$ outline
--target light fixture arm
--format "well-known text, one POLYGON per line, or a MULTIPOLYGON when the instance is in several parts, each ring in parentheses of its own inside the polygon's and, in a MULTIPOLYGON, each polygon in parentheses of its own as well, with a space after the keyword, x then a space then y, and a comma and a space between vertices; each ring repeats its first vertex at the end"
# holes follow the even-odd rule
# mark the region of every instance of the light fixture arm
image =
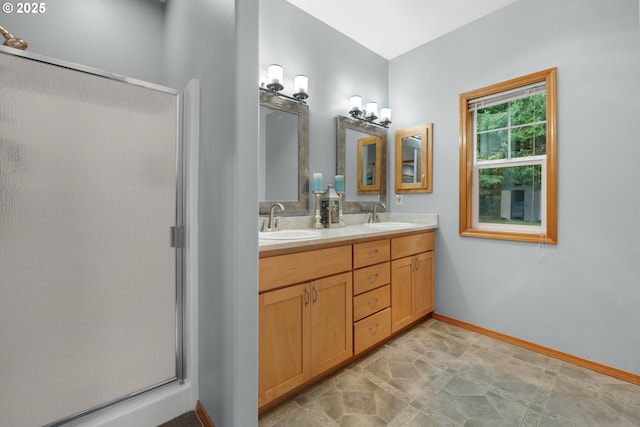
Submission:
POLYGON ((305 93, 301 94, 303 95, 297 94, 292 95, 294 96, 289 96, 273 89, 266 87, 265 89, 264 85, 259 87, 259 89, 263 91, 268 92, 276 96, 284 97, 285 98, 301 104, 306 104, 306 103, 305 99, 309 96, 305 93))
POLYGON ((368 123, 385 128, 388 128, 392 122, 388 119, 384 119, 379 122, 375 122, 376 116, 363 116, 362 110, 356 109, 352 109, 349 113, 352 118, 363 122, 368 123))
POLYGON ((368 103, 365 109, 362 108, 362 97, 358 95, 351 96, 349 101, 350 109, 349 113, 353 119, 376 125, 381 127, 386 128, 391 124, 390 118, 391 114, 391 109, 387 107, 381 110, 381 118, 380 122, 374 122, 378 118, 377 113, 377 103, 373 102, 368 103))

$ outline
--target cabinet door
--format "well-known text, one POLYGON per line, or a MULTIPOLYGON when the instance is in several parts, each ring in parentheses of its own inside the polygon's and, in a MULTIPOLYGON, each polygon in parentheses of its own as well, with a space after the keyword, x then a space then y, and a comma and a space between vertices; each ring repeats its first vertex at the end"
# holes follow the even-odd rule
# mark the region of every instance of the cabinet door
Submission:
POLYGON ((309 348, 310 342, 308 333, 310 321, 310 284, 302 284, 260 294, 259 303, 259 406, 263 405, 302 384, 310 377, 310 353, 309 348))
POLYGON ((413 276, 414 288, 414 318, 417 319, 426 315, 433 311, 434 307, 434 263, 433 252, 425 252, 417 255, 414 260, 413 276))
POLYGON ((353 352, 352 327, 352 278, 350 272, 314 281, 311 285, 311 325, 310 329, 311 371, 312 376, 319 374, 352 356, 353 352))
POLYGON ((412 285, 413 279, 414 257, 407 257, 393 261, 391 268, 391 302, 392 324, 392 332, 395 332, 410 324, 413 319, 413 308, 412 285))
POLYGON ((432 135, 433 123, 405 129, 397 130, 395 134, 395 185, 396 193, 405 193, 432 192, 432 163, 433 139, 432 135))

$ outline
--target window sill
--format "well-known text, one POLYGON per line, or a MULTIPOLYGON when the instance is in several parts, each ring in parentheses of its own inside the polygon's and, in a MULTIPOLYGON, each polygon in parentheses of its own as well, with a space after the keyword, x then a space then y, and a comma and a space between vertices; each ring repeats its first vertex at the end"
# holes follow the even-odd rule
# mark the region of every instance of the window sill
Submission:
POLYGON ((539 233, 526 233, 506 232, 487 230, 467 229, 460 231, 460 236, 467 237, 486 238, 500 240, 527 242, 534 243, 557 244, 556 239, 545 236, 541 237, 539 233))

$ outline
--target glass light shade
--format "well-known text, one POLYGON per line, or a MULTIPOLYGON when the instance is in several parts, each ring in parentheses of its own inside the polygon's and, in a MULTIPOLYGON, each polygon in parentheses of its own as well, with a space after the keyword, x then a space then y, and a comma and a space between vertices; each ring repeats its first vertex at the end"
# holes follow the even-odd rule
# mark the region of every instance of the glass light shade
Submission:
POLYGON ((308 93, 308 77, 305 75, 298 75, 294 77, 294 93, 304 94, 308 93))
POLYGON ((356 110, 361 110, 362 106, 362 99, 359 95, 355 95, 350 97, 350 109, 351 111, 356 110))
POLYGON ((377 103, 375 102, 370 102, 366 104, 366 116, 369 117, 373 116, 377 117, 377 108, 378 110, 377 103))
POLYGON ((384 122, 385 121, 390 121, 391 119, 391 109, 387 107, 386 108, 382 108, 380 111, 380 120, 384 122))
POLYGON ((272 84, 274 83, 278 84, 282 84, 283 80, 283 67, 277 64, 272 64, 268 66, 268 83, 272 84))

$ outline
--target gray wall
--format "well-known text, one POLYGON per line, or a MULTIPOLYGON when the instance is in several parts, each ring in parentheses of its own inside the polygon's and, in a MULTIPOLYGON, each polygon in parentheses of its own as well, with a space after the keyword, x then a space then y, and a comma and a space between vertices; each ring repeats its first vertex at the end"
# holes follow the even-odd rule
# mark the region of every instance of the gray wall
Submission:
POLYGON ((164 4, 156 0, 57 0, 46 3, 46 11, 42 14, 0 14, 0 25, 17 37, 26 40, 29 45, 28 51, 155 83, 162 83, 162 67, 164 32, 164 4))
POLYGON ((258 20, 258 0, 208 0, 170 0, 167 4, 166 32, 167 36, 166 79, 170 85, 180 87, 193 77, 199 79, 201 86, 200 136, 199 223, 199 372, 200 399, 218 426, 257 426, 257 234, 255 228, 246 225, 255 224, 257 208, 258 130, 259 101, 257 84, 258 54, 257 24, 258 20))
MULTIPOLYGON (((350 96, 356 94, 363 96, 363 102, 376 101, 380 108, 387 105, 388 61, 283 0, 260 0, 259 63, 260 76, 266 76, 267 65, 277 63, 284 67, 284 93, 292 95, 293 77, 298 74, 306 74, 309 78, 309 166, 309 174, 322 171, 324 187, 333 183, 336 170, 336 115, 348 115, 350 96)), ((310 213, 314 206, 314 196, 310 194, 310 213)))
POLYGON ((436 312, 623 370, 640 373, 640 309, 640 233, 637 222, 640 205, 637 188, 637 164, 640 157, 637 128, 640 111, 640 29, 638 0, 617 0, 614 7, 611 2, 600 0, 522 0, 389 62, 390 97, 394 111, 394 130, 427 122, 434 122, 434 193, 427 195, 404 195, 404 205, 391 207, 396 211, 440 213, 440 227, 437 233, 436 312), (458 149, 459 133, 458 94, 554 66, 558 67, 558 246, 543 247, 531 244, 458 237, 458 149))

